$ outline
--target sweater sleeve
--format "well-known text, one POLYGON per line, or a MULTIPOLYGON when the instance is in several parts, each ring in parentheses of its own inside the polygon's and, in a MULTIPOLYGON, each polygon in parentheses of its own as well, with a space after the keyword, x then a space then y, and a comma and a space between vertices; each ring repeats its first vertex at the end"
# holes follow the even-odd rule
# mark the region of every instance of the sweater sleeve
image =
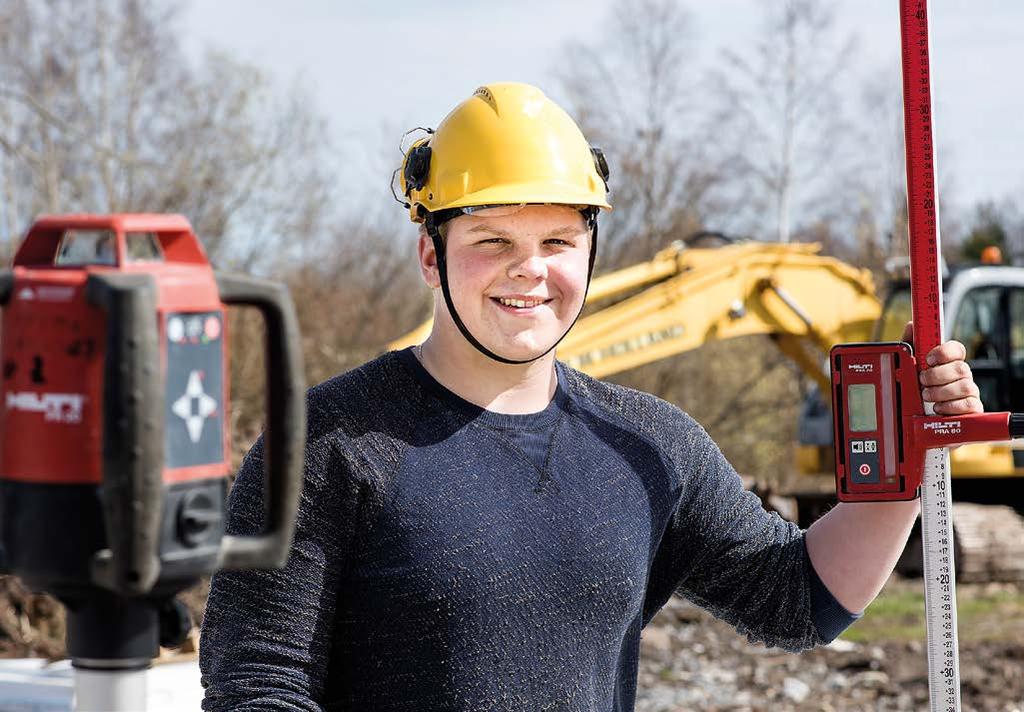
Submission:
POLYGON ((680 475, 680 497, 653 560, 644 617, 645 624, 675 591, 731 624, 751 641, 795 652, 828 642, 855 619, 849 614, 844 626, 841 612, 832 608, 827 616, 815 609, 833 605, 831 595, 815 588, 816 577, 806 551, 803 533, 799 527, 764 509, 756 495, 744 489, 740 478, 705 431, 687 416, 670 466, 680 475), (829 619, 827 630, 819 630, 818 622, 829 619))
MULTIPOLYGON (((219 571, 213 576, 200 638, 200 666, 205 694, 202 709, 211 712, 234 710, 285 710, 320 711, 324 691, 339 579, 358 521, 359 485, 343 474, 345 468, 326 436, 307 442, 304 481, 290 556, 282 570, 219 571)), ((245 457, 229 496, 227 533, 242 535, 260 531, 263 517, 263 461, 264 443, 262 435, 245 457)))

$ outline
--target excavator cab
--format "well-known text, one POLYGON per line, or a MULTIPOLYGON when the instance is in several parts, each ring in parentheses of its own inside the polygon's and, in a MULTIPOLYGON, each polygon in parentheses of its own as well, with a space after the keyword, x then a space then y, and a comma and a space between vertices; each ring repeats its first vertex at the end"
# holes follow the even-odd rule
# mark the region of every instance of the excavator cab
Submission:
MULTIPOLYGON (((944 299, 946 312, 947 337, 965 344, 967 356, 986 411, 1020 411, 1024 406, 1024 275, 1018 267, 972 267, 953 272, 947 280, 944 299)), ((891 285, 875 335, 877 341, 899 340, 905 323, 911 319, 909 282, 899 281, 891 285)), ((1024 460, 1017 465, 1024 466, 1024 460)))

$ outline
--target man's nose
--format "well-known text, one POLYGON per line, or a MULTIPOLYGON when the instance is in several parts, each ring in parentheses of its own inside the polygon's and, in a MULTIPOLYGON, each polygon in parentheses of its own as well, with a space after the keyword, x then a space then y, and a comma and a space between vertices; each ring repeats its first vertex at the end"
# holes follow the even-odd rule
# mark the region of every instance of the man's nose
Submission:
POLYGON ((547 267, 543 257, 533 246, 518 249, 514 260, 510 266, 509 271, 509 276, 513 278, 518 277, 533 279, 543 278, 546 277, 547 267))

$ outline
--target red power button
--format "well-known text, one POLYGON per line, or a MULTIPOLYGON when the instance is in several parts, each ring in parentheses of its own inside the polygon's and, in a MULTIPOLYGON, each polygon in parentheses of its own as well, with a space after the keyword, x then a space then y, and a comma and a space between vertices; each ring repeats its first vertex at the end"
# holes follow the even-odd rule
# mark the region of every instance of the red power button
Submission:
POLYGON ((871 466, 865 463, 859 466, 859 473, 863 476, 868 476, 871 472, 871 466))

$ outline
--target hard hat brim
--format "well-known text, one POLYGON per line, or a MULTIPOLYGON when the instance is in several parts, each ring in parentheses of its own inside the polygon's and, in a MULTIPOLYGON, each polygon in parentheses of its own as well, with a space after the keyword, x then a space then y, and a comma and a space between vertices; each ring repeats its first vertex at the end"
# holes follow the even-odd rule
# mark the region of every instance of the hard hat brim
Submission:
POLYGON ((560 187, 552 185, 550 181, 530 183, 506 184, 491 187, 465 194, 450 202, 439 202, 425 206, 432 211, 453 208, 483 205, 514 204, 556 204, 590 206, 611 210, 612 206, 607 201, 595 199, 594 193, 580 191, 571 186, 560 187))

